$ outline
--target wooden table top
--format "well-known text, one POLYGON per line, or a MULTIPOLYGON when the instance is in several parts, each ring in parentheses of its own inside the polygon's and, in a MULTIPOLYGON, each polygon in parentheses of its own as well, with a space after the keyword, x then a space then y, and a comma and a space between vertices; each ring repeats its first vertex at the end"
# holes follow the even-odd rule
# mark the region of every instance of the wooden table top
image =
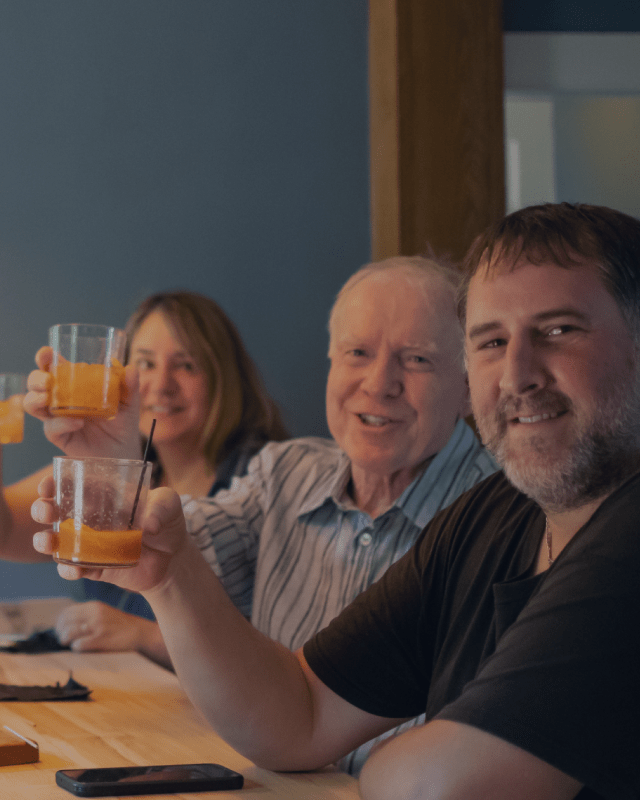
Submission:
POLYGON ((221 764, 244 774, 245 786, 243 790, 162 795, 153 797, 222 800, 311 800, 318 798, 353 800, 358 797, 357 781, 348 775, 330 769, 312 773, 276 773, 256 767, 221 740, 191 705, 174 675, 135 653, 76 653, 64 652, 36 655, 0 653, 0 684, 45 685, 66 684, 71 670, 75 680, 93 690, 90 701, 22 702, 10 701, 0 702, 0 726, 6 725, 21 735, 39 743, 40 761, 34 764, 0 767, 0 797, 4 800, 66 800, 74 796, 54 783, 57 769, 212 762, 221 764))

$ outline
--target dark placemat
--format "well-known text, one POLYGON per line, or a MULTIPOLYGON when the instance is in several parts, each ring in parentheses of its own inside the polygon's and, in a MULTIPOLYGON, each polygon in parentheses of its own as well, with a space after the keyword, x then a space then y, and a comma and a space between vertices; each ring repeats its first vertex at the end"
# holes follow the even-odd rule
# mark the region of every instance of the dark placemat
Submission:
POLYGON ((33 633, 28 638, 22 639, 5 646, 0 646, 0 652, 24 653, 33 654, 53 652, 64 650, 70 650, 69 646, 61 644, 54 629, 51 628, 46 630, 33 633))
POLYGON ((58 682, 53 686, 23 686, 0 684, 0 701, 25 701, 29 702, 38 701, 83 700, 89 699, 91 690, 74 680, 70 673, 68 682, 63 686, 58 682))

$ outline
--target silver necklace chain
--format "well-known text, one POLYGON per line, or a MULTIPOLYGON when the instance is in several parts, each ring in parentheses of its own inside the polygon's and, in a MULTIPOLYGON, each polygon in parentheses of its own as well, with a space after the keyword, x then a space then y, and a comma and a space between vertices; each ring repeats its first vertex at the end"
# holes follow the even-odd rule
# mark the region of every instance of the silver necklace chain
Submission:
POLYGON ((552 556, 552 534, 549 525, 548 520, 546 520, 545 533, 547 549, 548 559, 548 566, 551 567, 555 560, 552 556))

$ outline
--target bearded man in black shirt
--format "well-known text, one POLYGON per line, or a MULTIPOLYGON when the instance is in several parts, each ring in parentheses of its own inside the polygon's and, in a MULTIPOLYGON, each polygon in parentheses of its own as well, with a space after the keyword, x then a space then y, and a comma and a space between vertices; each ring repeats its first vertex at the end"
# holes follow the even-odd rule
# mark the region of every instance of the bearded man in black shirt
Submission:
MULTIPOLYGON (((147 516, 144 555, 138 568, 108 576, 127 588, 143 591, 155 611, 179 677, 193 700, 231 744, 261 766, 284 770, 316 769, 426 709, 429 722, 391 739, 372 754, 360 777, 365 799, 554 800, 640 796, 640 637, 637 632, 640 615, 640 373, 640 221, 601 206, 550 204, 515 211, 478 239, 467 256, 460 312, 465 324, 469 382, 477 429, 503 468, 435 517, 412 550, 296 655, 260 635, 235 610, 185 534, 179 501, 165 490, 157 490, 147 516)), ((40 522, 52 519, 52 506, 43 500, 34 509, 40 522)), ((51 536, 36 534, 36 549, 51 553, 51 536)))

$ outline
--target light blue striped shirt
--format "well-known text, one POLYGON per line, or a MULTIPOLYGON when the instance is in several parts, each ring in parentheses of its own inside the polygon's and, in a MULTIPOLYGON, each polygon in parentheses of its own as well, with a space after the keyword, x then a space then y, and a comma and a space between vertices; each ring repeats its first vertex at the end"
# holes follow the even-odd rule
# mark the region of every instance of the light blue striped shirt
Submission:
POLYGON ((345 494, 350 477, 350 460, 333 440, 310 437, 268 444, 250 460, 246 476, 234 479, 231 487, 210 498, 183 498, 188 530, 195 537, 204 556, 220 578, 233 601, 258 629, 294 650, 325 625, 411 547, 423 527, 441 509, 498 468, 466 423, 460 420, 447 444, 428 464, 424 472, 415 478, 390 509, 375 519, 354 507, 345 494))
MULTIPOLYGON (((345 498, 351 472, 349 459, 332 439, 306 438, 268 444, 250 461, 247 473, 211 498, 184 499, 188 529, 195 537, 204 556, 221 580, 233 601, 261 632, 295 650, 330 621, 411 547, 420 532, 436 513, 498 468, 466 422, 459 421, 446 446, 430 460, 424 472, 415 478, 390 509, 373 520, 345 498)), ((354 760, 350 770, 359 769, 354 760)))

